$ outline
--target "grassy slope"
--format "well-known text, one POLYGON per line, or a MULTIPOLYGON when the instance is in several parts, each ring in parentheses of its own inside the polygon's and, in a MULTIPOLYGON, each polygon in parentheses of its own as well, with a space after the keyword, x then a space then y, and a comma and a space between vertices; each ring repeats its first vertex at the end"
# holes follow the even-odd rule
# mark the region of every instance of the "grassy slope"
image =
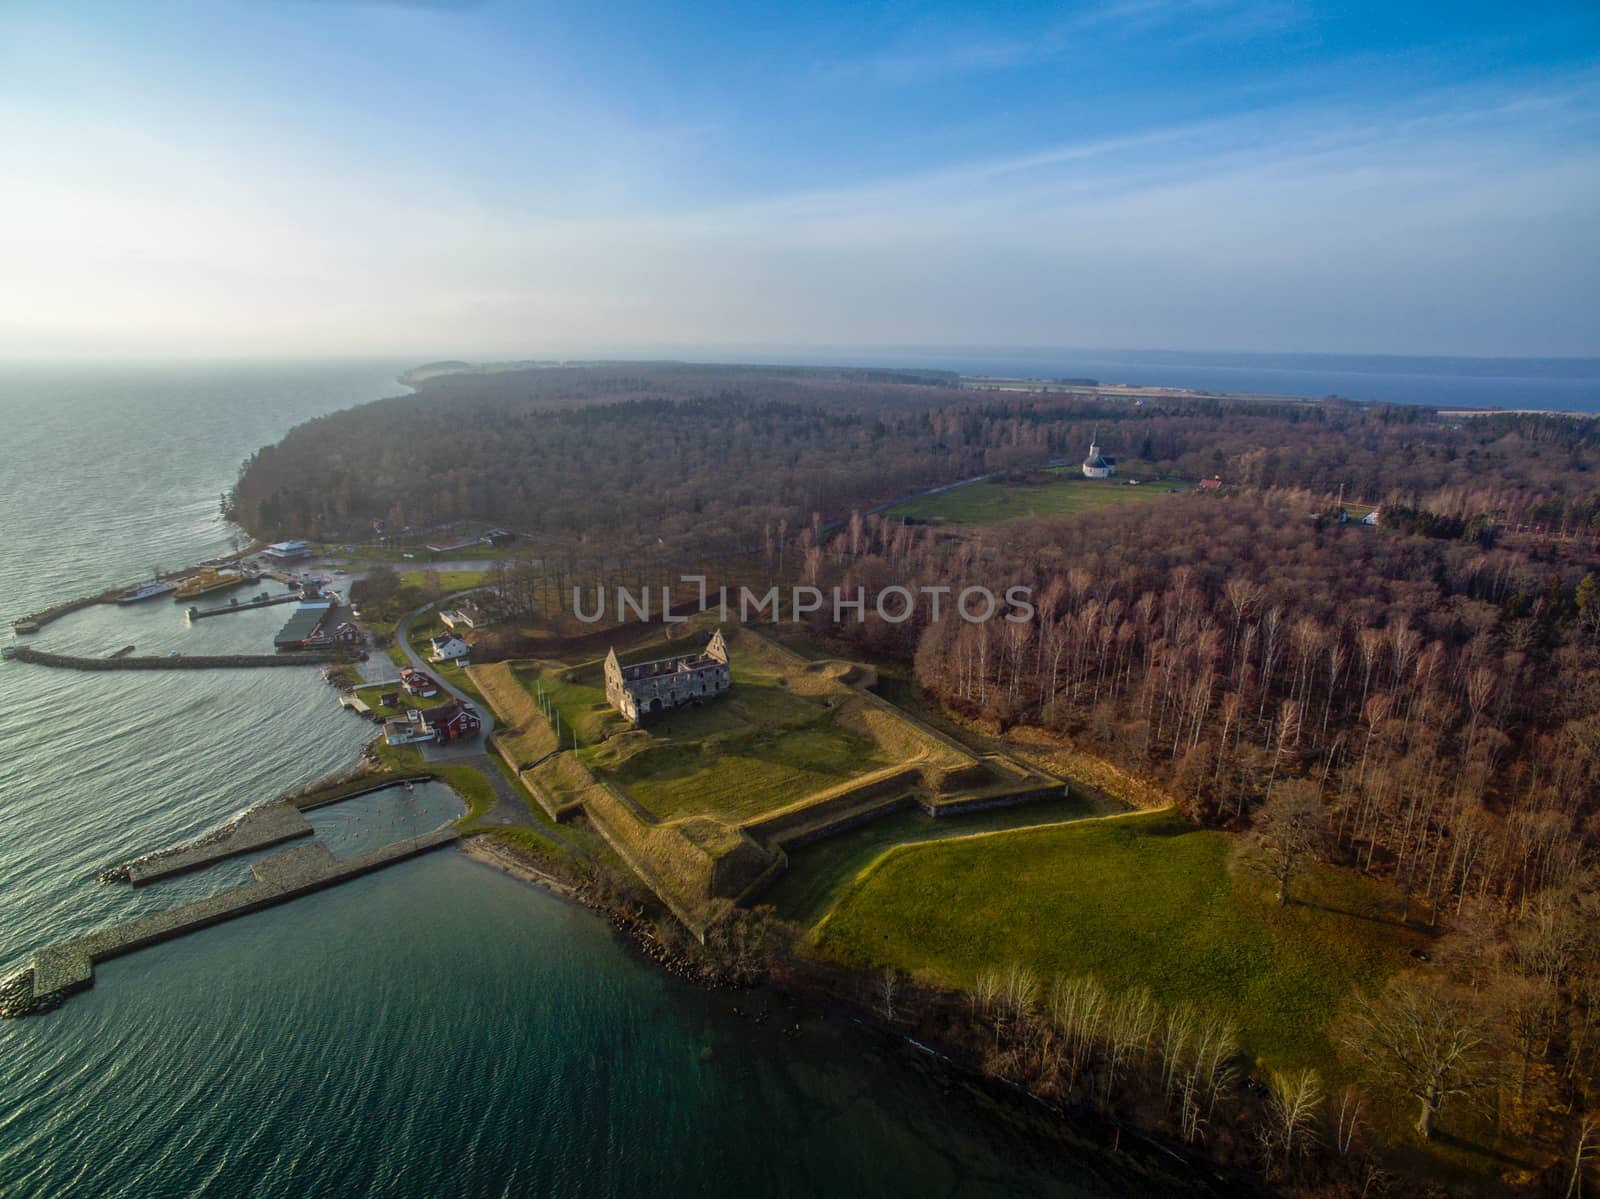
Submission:
POLYGON ((889 510, 889 515, 967 525, 989 525, 1026 516, 1064 515, 1127 503, 1148 502, 1171 497, 1170 485, 1153 483, 1131 486, 1116 480, 1107 481, 1065 478, 1058 482, 1030 484, 975 483, 906 502, 889 510))
POLYGON ((788 869, 758 898, 760 903, 772 905, 781 917, 810 927, 823 917, 860 873, 885 852, 897 845, 967 836, 977 833, 1082 819, 1103 813, 1104 806, 1086 797, 1073 796, 985 810, 966 815, 935 818, 918 809, 899 811, 790 850, 788 869))
POLYGON ((1165 1004, 1187 1001, 1237 1018, 1247 1051, 1280 1065, 1311 1064, 1336 1074, 1325 1027, 1352 987, 1369 985, 1403 965, 1413 937, 1382 914, 1382 895, 1374 885, 1353 875, 1321 867, 1300 881, 1298 895, 1312 904, 1275 905, 1261 875, 1229 866, 1233 842, 1222 833, 1191 831, 1175 814, 1159 812, 1122 819, 911 847, 889 854, 859 881, 815 933, 820 955, 856 965, 891 964, 930 974, 947 984, 970 985, 983 970, 1022 960, 1047 976, 1095 973, 1112 988, 1145 984, 1165 1004))

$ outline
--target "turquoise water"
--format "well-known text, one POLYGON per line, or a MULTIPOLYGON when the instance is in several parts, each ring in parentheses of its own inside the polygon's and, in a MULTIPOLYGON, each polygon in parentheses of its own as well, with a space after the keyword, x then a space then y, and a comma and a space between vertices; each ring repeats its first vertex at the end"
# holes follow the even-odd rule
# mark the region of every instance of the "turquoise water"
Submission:
MULTIPOLYGON (((771 999, 696 991, 654 971, 593 915, 447 851, 98 967, 96 987, 47 1016, 0 1023, 0 1196, 705 1196, 752 1191, 781 1195, 1106 1195, 1169 1191, 1118 1159, 1044 1140, 994 1118, 917 1054, 836 1019, 781 1012, 761 1026, 732 1012, 771 999)), ((0 662, 0 974, 22 963, 36 946, 241 882, 248 859, 138 889, 95 883, 100 867, 199 833, 240 809, 351 763, 370 726, 341 711, 314 670, 82 674, 0 662)), ((215 504, 243 455, 308 416, 389 393, 398 363, 290 368, 84 372, 0 371, 0 595, 7 619, 48 602, 220 551, 228 544, 215 504)), ((158 599, 131 609, 97 608, 66 618, 32 640, 46 648, 105 654, 132 642, 144 653, 258 650, 283 619, 275 608, 186 625, 181 605, 158 599)), ((320 810, 311 819, 341 854, 439 822, 456 811, 448 794, 424 786, 320 810)))

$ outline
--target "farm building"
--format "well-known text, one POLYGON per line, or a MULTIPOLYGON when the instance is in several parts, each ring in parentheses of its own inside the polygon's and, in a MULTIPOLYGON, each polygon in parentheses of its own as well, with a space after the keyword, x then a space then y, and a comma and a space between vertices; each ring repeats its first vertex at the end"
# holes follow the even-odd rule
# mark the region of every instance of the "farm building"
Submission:
POLYGON ((728 652, 722 633, 718 629, 700 652, 626 666, 622 666, 613 648, 604 661, 607 700, 622 714, 636 725, 673 708, 700 701, 726 692, 731 684, 728 652))

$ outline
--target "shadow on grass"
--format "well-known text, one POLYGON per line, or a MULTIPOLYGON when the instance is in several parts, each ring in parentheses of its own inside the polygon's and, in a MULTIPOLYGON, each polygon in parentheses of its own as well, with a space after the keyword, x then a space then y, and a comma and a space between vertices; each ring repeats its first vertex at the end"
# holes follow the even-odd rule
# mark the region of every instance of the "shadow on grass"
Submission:
POLYGON ((1531 1160, 1508 1153, 1503 1150, 1484 1145, 1480 1142, 1464 1137, 1458 1136, 1436 1127, 1431 1138, 1435 1144, 1480 1157, 1501 1166, 1516 1168, 1522 1170, 1533 1170, 1536 1164, 1531 1160))
POLYGON ((1345 907, 1309 900, 1298 899, 1291 895, 1286 905, 1307 908, 1360 920, 1386 927, 1412 929, 1419 932, 1423 931, 1398 918, 1368 911, 1364 912, 1345 907))

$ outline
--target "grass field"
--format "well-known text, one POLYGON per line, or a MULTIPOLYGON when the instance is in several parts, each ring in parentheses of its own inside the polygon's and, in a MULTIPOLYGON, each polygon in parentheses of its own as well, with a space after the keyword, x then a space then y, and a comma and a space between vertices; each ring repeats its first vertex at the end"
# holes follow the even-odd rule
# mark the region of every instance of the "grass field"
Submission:
POLYGON ((604 738, 628 727, 626 721, 607 703, 602 678, 597 669, 579 670, 553 667, 525 666, 513 666, 513 676, 527 694, 536 699, 541 689, 559 713, 562 744, 570 747, 572 732, 575 728, 581 747, 590 747, 604 738))
MULTIPOLYGON (((674 710, 642 729, 635 729, 607 703, 599 661, 569 667, 551 663, 515 665, 512 677, 530 697, 542 690, 560 714, 563 744, 570 744, 571 730, 577 729, 582 764, 626 791, 639 806, 660 820, 707 815, 733 824, 782 807, 891 763, 892 759, 866 731, 844 728, 836 708, 840 695, 799 694, 789 686, 795 663, 756 637, 740 637, 733 652, 731 692, 700 705, 674 710)), ((684 643, 655 643, 630 650, 622 661, 644 661, 684 651, 684 643)))
POLYGON ((789 850, 789 868, 758 898, 760 903, 772 905, 781 917, 807 927, 816 924, 835 904, 854 878, 887 850, 899 844, 919 843, 978 833, 1077 820, 1103 813, 1105 805, 1076 796, 1044 800, 935 819, 917 807, 897 812, 789 850))
POLYGON ((403 691, 397 683, 376 687, 365 687, 355 694, 365 702, 372 711, 382 719, 403 717, 409 710, 424 710, 454 701, 454 697, 442 691, 430 698, 414 696, 403 691), (378 701, 381 695, 398 692, 398 702, 392 706, 384 706, 378 701))
POLYGON ((1174 813, 1156 812, 1120 819, 915 846, 890 853, 861 878, 815 932, 814 949, 821 957, 863 967, 892 964, 954 986, 970 986, 981 972, 1020 961, 1045 976, 1096 974, 1112 989, 1144 984, 1166 1005, 1186 1001, 1237 1019, 1246 1051, 1277 1065, 1313 1065, 1337 1075, 1326 1025, 1353 988, 1372 985, 1403 965, 1423 935, 1395 925, 1380 890, 1367 880, 1325 867, 1307 873, 1298 886, 1298 902, 1278 908, 1264 878, 1229 861, 1237 844, 1224 833, 1193 830, 1174 813))
POLYGON ((871 739, 843 728, 823 704, 792 694, 772 682, 736 681, 731 694, 700 707, 676 711, 648 730, 597 747, 588 763, 622 785, 641 806, 661 820, 703 814, 735 822, 772 811, 890 763, 889 759, 871 739))
POLYGON ((1171 496, 1171 483, 1148 483, 1133 487, 1121 481, 1063 477, 1059 481, 1017 484, 990 482, 973 483, 905 502, 890 509, 888 515, 960 525, 991 525, 1023 517, 1068 515, 1121 504, 1150 502, 1171 496))

